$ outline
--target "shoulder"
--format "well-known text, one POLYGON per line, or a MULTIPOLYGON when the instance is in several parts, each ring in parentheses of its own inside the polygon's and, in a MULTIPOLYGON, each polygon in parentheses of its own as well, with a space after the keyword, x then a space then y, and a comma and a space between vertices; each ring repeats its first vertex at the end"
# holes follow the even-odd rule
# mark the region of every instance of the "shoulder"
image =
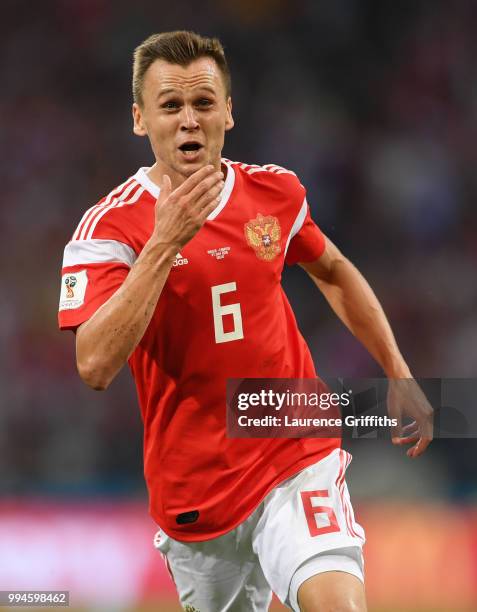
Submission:
POLYGON ((105 232, 112 238, 122 239, 132 228, 134 214, 144 201, 148 200, 152 197, 138 180, 139 175, 135 174, 113 189, 84 213, 73 234, 72 241, 82 241, 94 239, 105 232))
POLYGON ((274 164, 270 164, 260 165, 224 160, 233 167, 234 171, 240 175, 246 184, 253 185, 274 191, 280 191, 288 195, 303 194, 304 188, 295 172, 281 166, 274 164))
POLYGON ((84 213, 64 251, 63 267, 91 264, 99 264, 119 262, 131 267, 142 247, 147 230, 147 223, 152 222, 154 211, 154 199, 140 179, 138 172, 117 186, 84 213))

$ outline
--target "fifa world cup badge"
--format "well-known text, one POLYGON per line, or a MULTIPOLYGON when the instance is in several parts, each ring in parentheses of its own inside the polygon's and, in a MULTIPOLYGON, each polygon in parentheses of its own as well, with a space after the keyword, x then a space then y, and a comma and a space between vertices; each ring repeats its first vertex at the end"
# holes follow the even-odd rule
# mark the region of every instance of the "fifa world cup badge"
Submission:
POLYGON ((66 286, 67 296, 66 294, 67 299, 71 299, 74 298, 74 293, 73 289, 75 286, 77 281, 75 276, 67 276, 64 281, 64 282, 66 286))
POLYGON ((264 216, 258 213, 256 218, 249 221, 244 225, 244 231, 247 242, 254 250, 257 257, 264 261, 272 261, 281 251, 280 243, 281 233, 281 229, 277 218, 272 216, 264 216))
POLYGON ((82 306, 84 303, 85 296, 88 283, 87 270, 80 270, 73 273, 71 272, 63 275, 61 285, 61 290, 59 310, 69 310, 76 309, 82 306))

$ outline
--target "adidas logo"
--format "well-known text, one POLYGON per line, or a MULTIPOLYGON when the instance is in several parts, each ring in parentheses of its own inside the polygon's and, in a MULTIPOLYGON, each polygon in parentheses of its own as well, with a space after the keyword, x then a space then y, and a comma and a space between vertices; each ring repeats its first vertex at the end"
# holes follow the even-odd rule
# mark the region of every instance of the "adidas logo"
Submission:
POLYGON ((181 266, 185 265, 189 263, 188 259, 183 257, 181 254, 182 253, 177 253, 176 257, 173 263, 173 265, 174 267, 181 266))

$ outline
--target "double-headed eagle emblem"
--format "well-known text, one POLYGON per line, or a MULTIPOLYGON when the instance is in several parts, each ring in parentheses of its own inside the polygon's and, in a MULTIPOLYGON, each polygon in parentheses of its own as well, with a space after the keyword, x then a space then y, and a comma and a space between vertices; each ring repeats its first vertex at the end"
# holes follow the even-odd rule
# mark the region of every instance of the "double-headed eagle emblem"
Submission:
POLYGON ((281 251, 280 243, 281 235, 281 229, 277 218, 270 216, 264 216, 258 213, 256 218, 249 221, 244 225, 244 231, 247 242, 254 250, 257 258, 266 261, 272 261, 281 251))

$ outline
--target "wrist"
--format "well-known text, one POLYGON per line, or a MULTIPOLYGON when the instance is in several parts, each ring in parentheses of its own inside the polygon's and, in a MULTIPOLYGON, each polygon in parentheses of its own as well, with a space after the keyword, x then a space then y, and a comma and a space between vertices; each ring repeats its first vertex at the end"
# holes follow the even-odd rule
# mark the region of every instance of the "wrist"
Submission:
POLYGON ((413 378, 413 377, 409 368, 405 362, 402 358, 395 358, 391 359, 383 365, 383 369, 385 373, 387 378, 392 379, 404 379, 413 378))
POLYGON ((162 240, 153 234, 149 240, 146 243, 142 252, 151 257, 158 263, 161 263, 167 261, 172 263, 180 249, 180 245, 162 240))

